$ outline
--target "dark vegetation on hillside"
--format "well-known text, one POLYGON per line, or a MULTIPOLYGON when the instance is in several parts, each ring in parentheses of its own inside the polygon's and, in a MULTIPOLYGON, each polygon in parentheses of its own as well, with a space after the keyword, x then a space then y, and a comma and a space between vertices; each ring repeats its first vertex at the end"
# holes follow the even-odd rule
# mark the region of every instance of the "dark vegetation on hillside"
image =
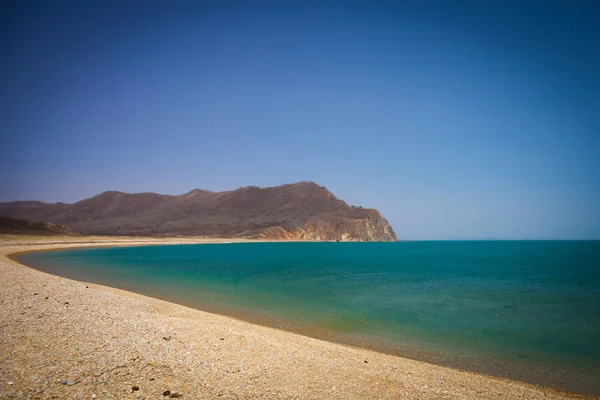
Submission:
POLYGON ((51 223, 35 222, 27 220, 4 217, 0 217, 0 234, 44 234, 48 235, 57 234, 72 234, 66 226, 51 223))

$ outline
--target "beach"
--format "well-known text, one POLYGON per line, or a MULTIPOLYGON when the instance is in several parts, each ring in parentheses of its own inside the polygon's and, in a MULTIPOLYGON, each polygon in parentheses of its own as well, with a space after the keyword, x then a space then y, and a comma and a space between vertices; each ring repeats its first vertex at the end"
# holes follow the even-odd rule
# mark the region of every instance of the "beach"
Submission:
POLYGON ((364 399, 369 398, 529 399, 592 398, 515 381, 458 370, 316 339, 190 308, 113 288, 71 280, 47 274, 22 265, 7 257, 18 252, 70 247, 219 242, 232 241, 197 238, 152 239, 69 236, 29 237, 4 235, 0 237, 0 398, 94 398, 103 399, 140 398, 153 399, 181 395, 185 399, 228 398, 364 399))

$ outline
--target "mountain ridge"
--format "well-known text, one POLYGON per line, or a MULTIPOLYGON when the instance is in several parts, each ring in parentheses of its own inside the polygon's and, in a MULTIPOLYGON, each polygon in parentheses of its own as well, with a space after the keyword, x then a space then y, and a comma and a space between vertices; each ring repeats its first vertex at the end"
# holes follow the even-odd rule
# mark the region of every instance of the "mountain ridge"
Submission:
POLYGON ((327 189, 312 182, 300 182, 272 187, 247 186, 228 191, 216 192, 200 189, 195 189, 180 195, 159 194, 150 192, 138 193, 127 193, 116 191, 106 191, 72 204, 23 201, 0 203, 0 216, 47 222, 64 225, 74 232, 89 234, 157 236, 211 236, 290 240, 388 241, 395 241, 396 237, 390 225, 378 210, 351 206, 339 199, 327 189))

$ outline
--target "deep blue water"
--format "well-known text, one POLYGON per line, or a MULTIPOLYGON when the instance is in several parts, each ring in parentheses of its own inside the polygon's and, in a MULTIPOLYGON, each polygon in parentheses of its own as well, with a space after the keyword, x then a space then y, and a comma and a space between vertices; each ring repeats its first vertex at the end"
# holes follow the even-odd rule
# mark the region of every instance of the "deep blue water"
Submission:
POLYGON ((451 366, 583 392, 600 394, 600 241, 451 241, 446 242, 350 243, 265 243, 186 245, 64 250, 29 254, 18 257, 24 263, 57 275, 123 288, 199 308, 223 313, 324 338, 451 366))

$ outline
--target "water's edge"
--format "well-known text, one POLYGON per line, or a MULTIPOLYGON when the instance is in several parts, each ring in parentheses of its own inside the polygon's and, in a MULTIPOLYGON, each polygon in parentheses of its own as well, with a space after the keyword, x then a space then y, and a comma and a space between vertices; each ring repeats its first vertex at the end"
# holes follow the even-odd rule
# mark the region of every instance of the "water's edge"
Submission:
MULTIPOLYGON (((182 297, 178 297, 176 293, 165 295, 154 293, 142 287, 137 287, 130 284, 119 285, 109 284, 92 280, 82 280, 61 276, 68 279, 111 287, 211 313, 231 317, 254 324, 265 326, 335 343, 363 348, 396 356, 462 370, 544 386, 572 393, 599 395, 600 391, 594 390, 590 391, 589 387, 583 387, 573 380, 569 371, 565 370, 562 379, 557 379, 556 371, 550 375, 547 370, 525 360, 519 363, 518 368, 514 365, 507 364, 505 360, 482 359, 473 357, 453 357, 446 353, 429 349, 416 349, 408 344, 401 346, 396 342, 382 340, 378 338, 374 340, 363 336, 338 333, 328 329, 319 329, 314 326, 308 326, 292 321, 258 313, 244 312, 238 309, 230 308, 215 304, 194 302, 182 297), (523 375, 523 370, 529 371, 528 375, 523 375)), ((33 252, 52 252, 56 250, 75 249, 67 245, 58 249, 26 250, 13 253, 7 257, 25 266, 47 273, 43 266, 23 262, 22 258, 33 252)), ((112 246, 101 246, 102 248, 115 247, 137 247, 141 244, 119 244, 112 246)), ((81 249, 99 248, 91 243, 89 247, 75 247, 81 249)), ((164 246, 161 244, 151 244, 151 246, 164 246)), ((171 246, 175 244, 165 244, 171 246)))

